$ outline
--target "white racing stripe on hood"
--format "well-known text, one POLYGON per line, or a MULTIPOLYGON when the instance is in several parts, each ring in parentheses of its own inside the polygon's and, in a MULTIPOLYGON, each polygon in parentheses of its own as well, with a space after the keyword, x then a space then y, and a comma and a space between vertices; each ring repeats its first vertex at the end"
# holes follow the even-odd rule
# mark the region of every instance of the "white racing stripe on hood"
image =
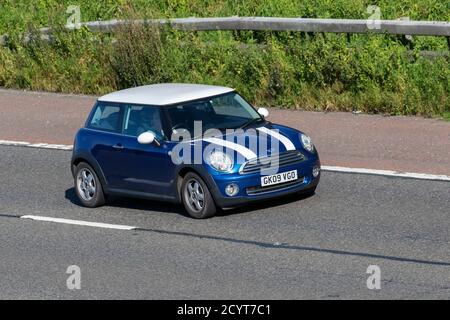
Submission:
POLYGON ((296 149, 293 143, 286 137, 273 130, 271 130, 265 127, 261 127, 256 129, 267 134, 279 140, 285 147, 287 151, 293 150, 297 150, 296 149))
POLYGON ((217 138, 205 138, 204 141, 208 142, 228 148, 234 150, 239 153, 243 156, 248 160, 252 159, 257 158, 257 155, 251 150, 241 145, 225 140, 217 138))

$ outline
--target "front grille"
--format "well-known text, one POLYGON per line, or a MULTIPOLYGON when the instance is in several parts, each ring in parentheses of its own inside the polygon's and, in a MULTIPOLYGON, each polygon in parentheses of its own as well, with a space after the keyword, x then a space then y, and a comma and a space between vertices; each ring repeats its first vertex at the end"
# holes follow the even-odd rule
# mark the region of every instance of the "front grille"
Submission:
POLYGON ((300 151, 295 150, 293 151, 288 151, 277 154, 271 156, 259 157, 255 159, 250 160, 243 164, 240 170, 240 174, 247 174, 259 172, 260 170, 273 168, 296 164, 301 162, 304 160, 304 156, 300 151))
POLYGON ((284 183, 273 185, 262 187, 263 186, 250 187, 246 188, 246 191, 248 195, 254 195, 261 194, 273 191, 280 191, 286 188, 288 188, 297 185, 303 184, 305 181, 304 177, 299 177, 297 180, 293 181, 289 181, 284 183))

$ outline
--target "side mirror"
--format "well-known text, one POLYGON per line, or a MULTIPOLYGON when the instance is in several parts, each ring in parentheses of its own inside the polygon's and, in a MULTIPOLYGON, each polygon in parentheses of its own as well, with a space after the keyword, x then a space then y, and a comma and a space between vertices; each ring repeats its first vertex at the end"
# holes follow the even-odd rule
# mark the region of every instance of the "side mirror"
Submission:
POLYGON ((155 142, 159 147, 160 144, 156 138, 154 133, 150 131, 148 131, 139 135, 137 139, 139 144, 151 144, 155 142))
POLYGON ((269 115, 269 111, 267 109, 262 107, 263 108, 260 108, 257 110, 259 114, 265 118, 267 118, 269 115))

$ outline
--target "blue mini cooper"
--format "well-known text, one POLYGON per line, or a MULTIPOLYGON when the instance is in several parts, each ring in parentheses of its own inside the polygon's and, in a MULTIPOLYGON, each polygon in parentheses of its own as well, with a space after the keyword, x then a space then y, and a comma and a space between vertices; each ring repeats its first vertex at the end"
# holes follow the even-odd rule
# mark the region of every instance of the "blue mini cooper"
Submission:
POLYGON ((300 131, 267 121, 268 111, 264 107, 256 110, 233 89, 224 87, 192 84, 156 84, 118 91, 99 98, 93 108, 83 128, 79 130, 75 138, 71 167, 77 196, 84 206, 95 207, 104 204, 108 195, 117 195, 169 201, 183 204, 189 215, 195 218, 205 218, 213 216, 219 208, 227 208, 293 193, 314 193, 320 178, 320 163, 318 154, 310 138, 300 131))

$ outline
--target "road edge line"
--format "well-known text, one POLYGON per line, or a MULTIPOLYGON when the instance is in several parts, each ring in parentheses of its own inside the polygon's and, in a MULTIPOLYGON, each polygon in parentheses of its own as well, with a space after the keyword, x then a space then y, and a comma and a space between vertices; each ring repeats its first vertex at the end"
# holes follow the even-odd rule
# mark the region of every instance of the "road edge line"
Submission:
POLYGON ((0 145, 7 146, 29 147, 34 148, 48 149, 59 150, 66 150, 68 151, 73 150, 73 146, 71 145, 56 144, 40 143, 33 143, 22 141, 21 141, 0 140, 0 145))
POLYGON ((361 168, 355 168, 335 166, 325 166, 325 165, 320 168, 324 171, 346 173, 351 173, 364 174, 384 176, 393 177, 407 178, 424 180, 445 181, 450 181, 450 176, 444 175, 437 175, 421 173, 402 172, 398 171, 386 170, 371 169, 361 168))

